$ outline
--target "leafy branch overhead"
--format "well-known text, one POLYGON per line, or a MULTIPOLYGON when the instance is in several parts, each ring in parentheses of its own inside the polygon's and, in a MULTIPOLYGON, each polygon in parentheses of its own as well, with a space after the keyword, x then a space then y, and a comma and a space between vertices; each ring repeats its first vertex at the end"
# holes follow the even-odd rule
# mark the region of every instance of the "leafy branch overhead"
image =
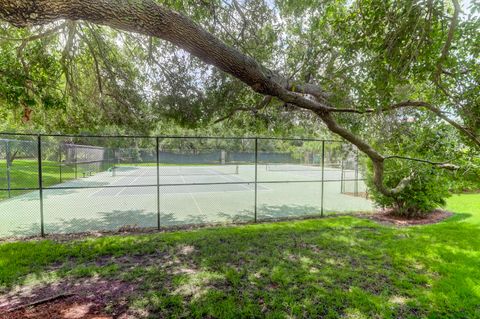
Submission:
MULTIPOLYGON (((216 122, 221 122, 243 111, 280 113, 286 105, 292 115, 298 109, 319 119, 328 130, 353 144, 372 160, 375 187, 386 196, 397 196, 416 176, 409 173, 395 185, 386 186, 384 182, 384 161, 393 157, 383 154, 378 143, 362 134, 372 129, 376 117, 386 116, 394 111, 406 114, 420 110, 448 123, 465 137, 465 143, 480 146, 479 133, 480 129, 478 87, 480 77, 475 44, 479 44, 478 18, 461 19, 459 1, 396 2, 392 1, 358 1, 351 3, 317 1, 285 1, 267 2, 256 0, 226 2, 206 1, 189 5, 174 1, 167 6, 151 0, 126 1, 0 0, 0 19, 20 28, 33 28, 44 25, 54 25, 51 30, 64 32, 62 61, 66 61, 78 38, 77 47, 85 46, 93 63, 93 74, 84 75, 86 84, 94 76, 96 85, 89 88, 90 92, 97 91, 101 107, 116 106, 111 112, 114 117, 118 108, 142 118, 148 118, 156 109, 144 111, 136 105, 152 100, 151 105, 166 105, 173 113, 199 120, 217 113, 216 122), (136 58, 138 63, 129 63, 117 54, 124 51, 136 58), (166 83, 170 85, 171 95, 167 97, 159 93, 166 83), (199 105, 195 110, 184 106, 192 104, 199 105), (240 82, 250 87, 251 91, 245 91, 240 82), (246 98, 233 104, 239 96, 246 98), (118 50, 111 49, 120 43, 118 50)), ((68 88, 77 92, 86 89, 75 84, 70 64, 63 67, 68 88)), ((446 162, 425 161, 438 168, 454 168, 446 162)), ((433 120, 429 118, 425 125, 430 127, 433 120)), ((396 159, 413 160, 404 156, 396 159)))

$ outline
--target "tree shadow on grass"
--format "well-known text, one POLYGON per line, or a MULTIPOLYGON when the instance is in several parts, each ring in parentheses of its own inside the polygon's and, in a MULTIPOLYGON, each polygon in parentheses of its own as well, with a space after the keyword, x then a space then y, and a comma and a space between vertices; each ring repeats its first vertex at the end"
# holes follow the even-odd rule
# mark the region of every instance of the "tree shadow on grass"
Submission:
MULTIPOLYGON (((206 239, 202 244, 196 244, 197 252, 193 268, 202 273, 218 274, 217 279, 201 284, 196 289, 203 292, 197 296, 178 291, 163 291, 163 301, 179 298, 185 302, 182 311, 200 313, 204 316, 221 316, 223 310, 232 317, 242 317, 242 306, 257 308, 259 317, 268 313, 304 317, 324 317, 332 315, 332 308, 336 311, 335 316, 372 317, 452 317, 473 318, 480 313, 480 298, 478 294, 480 283, 480 227, 457 222, 469 216, 459 215, 456 219, 441 224, 405 229, 399 229, 377 226, 365 220, 364 227, 355 226, 351 219, 342 220, 345 227, 325 227, 331 220, 309 221, 305 225, 317 224, 318 231, 309 231, 309 227, 284 230, 282 226, 250 229, 244 229, 229 236, 224 234, 206 239), (399 241, 398 233, 408 235, 399 241), (216 247, 213 255, 210 247, 216 247)), ((165 306, 156 299, 148 307, 156 313, 165 306)), ((193 274, 190 281, 199 285, 193 274)), ((174 281, 175 275, 171 275, 170 281, 174 281)))
MULTIPOLYGON (((174 317, 178 313, 200 317, 247 317, 284 316, 317 318, 322 317, 446 317, 474 318, 480 301, 477 291, 480 277, 480 226, 464 222, 468 215, 460 214, 449 220, 435 225, 397 229, 377 225, 369 221, 350 218, 302 221, 297 223, 267 224, 246 227, 172 234, 139 238, 135 241, 102 241, 94 258, 110 255, 114 246, 116 255, 126 256, 142 251, 146 258, 137 258, 123 265, 122 260, 111 260, 126 276, 124 280, 143 283, 140 293, 132 298, 154 317, 158 315, 174 317), (159 251, 164 253, 174 263, 166 263, 159 251), (152 258, 147 268, 144 261, 152 258)), ((139 211, 109 213, 100 225, 110 225, 123 214, 135 214, 151 223, 155 222, 156 214, 139 211)), ((172 214, 167 219, 172 223, 180 222, 172 214)), ((81 250, 71 252, 72 259, 81 250)), ((124 221, 135 222, 136 218, 128 220, 123 216, 124 221)), ((18 276, 15 282, 21 283, 23 279, 18 276)), ((301 213, 309 210, 304 208, 297 211, 301 213)))

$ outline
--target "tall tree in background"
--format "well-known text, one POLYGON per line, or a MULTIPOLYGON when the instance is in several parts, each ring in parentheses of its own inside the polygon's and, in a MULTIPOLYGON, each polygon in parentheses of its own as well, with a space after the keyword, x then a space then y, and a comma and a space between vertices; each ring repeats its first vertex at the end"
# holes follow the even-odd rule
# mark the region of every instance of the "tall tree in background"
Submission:
MULTIPOLYGON (((479 33, 478 4, 472 4, 471 15, 462 14, 458 1, 330 1, 237 1, 201 1, 186 5, 181 1, 167 1, 163 5, 151 0, 121 1, 44 1, 0 0, 0 19, 23 29, 12 31, 34 33, 23 38, 16 50, 24 71, 16 83, 26 90, 21 94, 23 104, 40 97, 45 105, 50 100, 59 100, 55 94, 41 94, 50 80, 63 81, 65 86, 77 106, 94 92, 99 104, 109 108, 104 114, 132 114, 146 117, 153 116, 159 109, 186 123, 201 125, 203 121, 222 121, 245 111, 257 115, 267 111, 273 118, 286 113, 296 117, 307 112, 322 121, 326 128, 353 144, 372 161, 373 184, 380 194, 398 203, 406 189, 422 177, 418 170, 402 171, 403 176, 384 180, 385 162, 399 160, 425 163, 434 168, 454 168, 444 161, 420 159, 400 154, 383 155, 392 147, 364 135, 378 125, 379 130, 389 119, 418 128, 425 127, 434 132, 439 120, 445 121, 457 130, 467 144, 480 148, 479 97, 479 33), (28 64, 22 62, 24 47, 33 40, 44 39, 61 30, 63 36, 57 39, 58 66, 53 62, 52 73, 30 74, 28 64), (81 58, 90 60, 90 72, 77 67, 82 63, 68 63, 81 58), (128 55, 136 57, 134 63, 127 60, 128 55), (172 94, 164 94, 166 85, 172 94), (172 45, 184 50, 178 52, 172 45), (54 77, 59 71, 62 77, 54 77)), ((40 57, 45 45, 38 45, 40 57)), ((43 54, 48 61, 52 54, 43 54)))

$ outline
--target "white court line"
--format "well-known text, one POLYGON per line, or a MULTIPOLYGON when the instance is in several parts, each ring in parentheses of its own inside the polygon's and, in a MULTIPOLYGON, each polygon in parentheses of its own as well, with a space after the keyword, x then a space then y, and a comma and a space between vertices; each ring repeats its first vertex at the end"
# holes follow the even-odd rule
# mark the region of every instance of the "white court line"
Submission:
MULTIPOLYGON (((135 182, 140 178, 144 176, 145 172, 143 173, 135 178, 135 179, 131 181, 128 185, 132 185, 135 182)), ((114 197, 118 197, 118 195, 125 190, 126 190, 126 187, 123 188, 118 192, 114 195, 112 196, 114 197)))
MULTIPOLYGON (((197 201, 191 192, 188 193, 194 202, 200 214, 204 213, 203 212, 200 207, 197 201)), ((181 175, 184 185, 185 184, 187 183, 183 175, 181 175)))
MULTIPOLYGON (((195 193, 208 194, 216 194, 224 192, 243 192, 248 191, 253 193, 254 189, 247 187, 250 185, 240 184, 235 184, 241 186, 246 190, 229 190, 202 192, 197 192, 195 193)), ((232 182, 247 183, 244 181, 239 181, 231 178, 227 175, 217 174, 213 169, 209 169, 205 168, 213 174, 210 176, 220 176, 227 181, 232 182)), ((143 170, 144 172, 133 180, 128 185, 132 184, 140 178, 149 177, 146 173, 151 171, 147 170, 143 170)), ((200 207, 198 203, 191 192, 188 192, 194 201, 196 205, 201 214, 203 212, 200 207)), ((87 197, 91 197, 109 188, 104 187, 92 193, 87 197)), ((131 174, 121 177, 114 182, 117 183, 126 178, 132 177, 135 172, 132 172, 131 174)), ((262 189, 259 191, 273 191, 272 189, 264 185, 261 185, 262 189)), ((113 195, 107 195, 110 196, 116 197, 126 189, 126 187, 124 187, 119 191, 113 195)), ((186 194, 179 191, 179 193, 164 193, 161 195, 171 195, 186 194)), ((183 184, 187 184, 186 180, 184 175, 178 175, 182 180, 183 184)), ((124 196, 141 196, 146 194, 128 194, 124 196)), ((262 182, 258 182, 258 184, 262 184, 262 182)), ((209 186, 207 185, 201 185, 204 186, 209 186)), ((180 169, 180 167, 177 168, 180 169)))
MULTIPOLYGON (((243 183, 241 182, 246 183, 246 181, 240 181, 233 179, 227 179, 228 175, 214 174, 220 176, 221 176, 229 181, 243 183)), ((255 188, 252 189, 247 186, 244 184, 236 184, 241 186, 244 188, 249 191, 255 191, 255 188)), ((262 185, 260 186, 265 189, 262 189, 268 191, 273 191, 271 188, 262 185)), ((257 181, 257 185, 262 184, 262 182, 261 181, 257 181)), ((227 191, 230 192, 245 192, 243 191, 227 191)), ((219 193, 217 192, 204 192, 207 193, 219 193)), ((255 182, 250 183, 253 184, 255 184, 255 182)))
MULTIPOLYGON (((131 176, 132 175, 125 175, 127 176, 122 176, 114 181, 113 182, 109 182, 109 186, 113 186, 124 179, 125 179, 131 176)), ((95 191, 88 196, 88 198, 89 198, 95 195, 100 192, 104 191, 105 190, 109 188, 107 187, 103 187, 96 191, 95 191)), ((108 173, 107 178, 115 178, 109 173, 108 173)), ((99 180, 102 181, 105 179, 104 176, 100 176, 103 177, 99 180)), ((97 174, 96 176, 98 176, 97 174)))
MULTIPOLYGON (((228 175, 224 175, 216 173, 214 170, 210 169, 208 170, 214 174, 214 176, 219 176, 225 179, 230 182, 241 182, 243 181, 234 180, 236 179, 227 178, 228 175)), ((249 191, 254 191, 243 184, 236 184, 242 186, 244 188, 249 191)))
MULTIPOLYGON (((236 184, 242 186, 249 191, 254 192, 255 190, 255 188, 252 189, 248 187, 244 184, 236 184)), ((261 187, 265 188, 261 190, 272 191, 274 191, 270 188, 262 185, 261 186, 261 187)), ((243 181, 237 181, 233 179, 228 180, 227 178, 227 181, 236 182, 242 183, 242 182, 243 181)), ((216 174, 221 176, 224 178, 230 177, 228 175, 224 175, 216 174)), ((262 184, 262 182, 261 181, 257 181, 257 185, 262 184)), ((255 182, 251 183, 250 182, 249 185, 251 184, 255 185, 255 182)), ((235 192, 245 192, 243 191, 232 191, 235 192)), ((244 183, 248 183, 249 182, 243 182, 244 183)))
MULTIPOLYGON (((271 171, 269 172, 274 172, 278 174, 284 176, 288 176, 286 177, 287 179, 290 174, 290 176, 294 176, 297 178, 303 177, 304 180, 305 178, 312 179, 317 179, 320 177, 321 179, 321 174, 317 174, 320 176, 314 175, 303 173, 303 174, 300 172, 307 172, 305 171, 297 171, 297 173, 294 172, 296 171, 271 171)), ((321 181, 318 182, 321 183, 321 181)), ((292 180, 295 181, 297 180, 292 180)))
MULTIPOLYGON (((238 192, 245 193, 245 190, 230 190, 226 191, 208 191, 196 192, 193 194, 209 194, 228 193, 233 193, 238 192)), ((182 196, 189 193, 185 192, 179 192, 177 193, 161 193, 162 197, 165 196, 182 196)), ((155 193, 143 193, 139 194, 127 194, 122 196, 146 196, 146 195, 150 196, 155 193)), ((265 188, 258 191, 272 191, 274 190, 263 186, 261 187, 265 188)), ((172 187, 180 187, 176 185, 172 187)), ((249 191, 254 191, 253 189, 249 191)), ((203 185, 202 185, 200 186, 205 186, 203 185)))
POLYGON ((106 189, 104 186, 103 188, 99 188, 101 189, 95 191, 88 196, 88 198, 92 197, 98 193, 106 189))

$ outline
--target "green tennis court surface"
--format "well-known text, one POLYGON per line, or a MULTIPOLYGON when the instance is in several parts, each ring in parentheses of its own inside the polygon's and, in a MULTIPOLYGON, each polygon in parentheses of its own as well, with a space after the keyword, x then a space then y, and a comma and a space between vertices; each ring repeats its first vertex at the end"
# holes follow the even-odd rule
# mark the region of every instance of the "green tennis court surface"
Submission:
MULTIPOLYGON (((57 184, 51 185, 43 191, 44 223, 46 233, 62 233, 104 230, 115 230, 125 226, 146 227, 157 227, 158 212, 157 191, 157 177, 160 184, 160 226, 241 221, 251 221, 254 217, 255 189, 255 165, 243 165, 163 166, 158 168, 159 177, 155 166, 132 166, 124 165, 103 172, 57 184)), ((322 170, 318 167, 295 165, 286 166, 274 165, 258 165, 257 202, 257 215, 259 219, 301 216, 319 214, 322 206, 322 170)), ((0 236, 25 235, 33 235, 40 233, 40 210, 39 191, 30 191, 0 202, 0 236)), ((323 206, 325 213, 335 213, 372 210, 371 202, 361 197, 355 197, 341 193, 341 170, 327 167, 323 173, 324 183, 324 193, 323 206)), ((344 179, 354 179, 354 171, 344 171, 344 179)), ((357 192, 365 192, 365 185, 360 181, 356 187, 357 192)), ((354 181, 347 181, 347 188, 353 189, 354 181)))

